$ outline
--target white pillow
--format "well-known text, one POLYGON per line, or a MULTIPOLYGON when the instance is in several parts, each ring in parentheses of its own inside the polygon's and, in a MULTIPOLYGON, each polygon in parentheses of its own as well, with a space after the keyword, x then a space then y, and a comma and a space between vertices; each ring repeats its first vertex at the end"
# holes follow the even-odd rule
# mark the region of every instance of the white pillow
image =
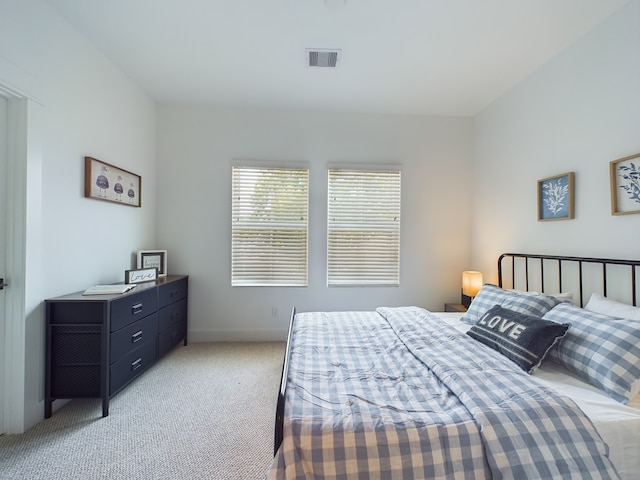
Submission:
MULTIPOLYGON (((564 292, 560 293, 543 293, 542 295, 550 296, 555 298, 561 302, 568 302, 573 303, 574 294, 571 292, 564 292)), ((540 293, 536 291, 523 291, 512 289, 511 292, 520 294, 529 295, 540 295, 540 293)))
MULTIPOLYGON (((573 292, 563 292, 561 293, 541 293, 544 295, 552 296, 556 298, 561 301, 572 301, 574 296, 573 292)), ((532 295, 540 295, 539 291, 525 291, 514 289, 504 289, 514 293, 532 295)))
POLYGON ((568 302, 573 303, 574 294, 571 292, 562 292, 564 293, 560 293, 546 294, 554 297, 560 301, 563 302, 568 302))
POLYGON ((636 307, 609 299, 597 293, 593 293, 590 298, 587 304, 584 308, 589 311, 613 317, 640 321, 640 308, 636 307))

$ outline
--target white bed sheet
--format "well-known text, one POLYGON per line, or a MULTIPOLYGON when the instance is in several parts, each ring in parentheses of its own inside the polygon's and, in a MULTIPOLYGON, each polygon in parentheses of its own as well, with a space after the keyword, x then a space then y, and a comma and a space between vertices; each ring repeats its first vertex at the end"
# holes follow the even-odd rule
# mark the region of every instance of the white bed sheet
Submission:
MULTIPOLYGON (((597 388, 579 379, 561 366, 551 362, 545 362, 531 375, 541 383, 574 400, 583 411, 593 422, 604 441, 608 444, 610 451, 610 457, 622 479, 637 479, 640 471, 640 394, 625 405, 616 401, 597 388)), ((456 312, 438 312, 437 314, 447 323, 465 333, 471 326, 458 320, 463 314, 456 312)))

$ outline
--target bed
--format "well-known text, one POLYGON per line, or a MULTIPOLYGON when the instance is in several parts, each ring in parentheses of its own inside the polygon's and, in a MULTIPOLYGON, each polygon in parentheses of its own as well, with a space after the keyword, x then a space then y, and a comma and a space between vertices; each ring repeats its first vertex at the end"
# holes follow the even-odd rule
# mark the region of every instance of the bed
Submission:
POLYGON ((292 312, 276 414, 274 460, 266 478, 386 478, 636 478, 640 465, 640 326, 636 279, 640 261, 504 253, 498 260, 498 285, 485 285, 465 313, 433 313, 418 307, 379 308, 370 312, 292 312))

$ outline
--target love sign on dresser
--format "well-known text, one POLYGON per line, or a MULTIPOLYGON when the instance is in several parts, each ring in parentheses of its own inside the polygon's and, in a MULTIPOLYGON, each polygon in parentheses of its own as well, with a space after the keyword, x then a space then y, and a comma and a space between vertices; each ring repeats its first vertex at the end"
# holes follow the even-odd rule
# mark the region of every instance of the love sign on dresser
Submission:
POLYGON ((145 268, 133 270, 125 270, 125 284, 142 283, 156 280, 158 277, 158 270, 157 266, 152 268, 145 268))

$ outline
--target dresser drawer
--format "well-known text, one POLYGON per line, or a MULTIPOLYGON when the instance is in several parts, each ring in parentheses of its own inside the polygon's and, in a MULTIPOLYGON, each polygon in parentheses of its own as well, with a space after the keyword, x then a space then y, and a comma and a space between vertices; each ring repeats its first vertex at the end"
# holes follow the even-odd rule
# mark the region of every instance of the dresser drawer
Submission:
POLYGON ((187 322, 181 322, 173 325, 163 332, 160 333, 158 337, 158 351, 159 357, 163 356, 179 343, 186 338, 187 332, 187 322))
POLYGON ((111 331, 113 332, 150 314, 156 312, 157 308, 157 290, 152 288, 131 295, 127 295, 122 298, 113 301, 111 305, 111 331))
POLYGON ((110 377, 109 381, 110 395, 114 395, 117 391, 154 364, 157 354, 156 341, 153 339, 144 343, 139 347, 125 355, 110 367, 110 377))
POLYGON ((158 331, 162 332, 176 323, 182 322, 186 324, 187 318, 187 300, 183 299, 178 302, 158 311, 159 321, 158 331))
POLYGON ((158 286, 158 308, 163 308, 182 299, 186 299, 188 291, 188 277, 177 281, 158 286))
POLYGON ((119 360, 122 356, 146 342, 150 340, 154 341, 158 332, 157 313, 148 316, 124 327, 117 331, 112 333, 110 337, 110 363, 114 363, 119 360))

